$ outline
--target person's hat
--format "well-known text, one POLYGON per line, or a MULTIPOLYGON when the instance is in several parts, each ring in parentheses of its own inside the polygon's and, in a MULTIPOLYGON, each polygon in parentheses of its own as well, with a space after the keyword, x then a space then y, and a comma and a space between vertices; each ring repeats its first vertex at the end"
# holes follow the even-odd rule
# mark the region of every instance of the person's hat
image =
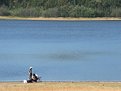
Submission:
POLYGON ((28 68, 31 69, 32 69, 32 67, 28 68))

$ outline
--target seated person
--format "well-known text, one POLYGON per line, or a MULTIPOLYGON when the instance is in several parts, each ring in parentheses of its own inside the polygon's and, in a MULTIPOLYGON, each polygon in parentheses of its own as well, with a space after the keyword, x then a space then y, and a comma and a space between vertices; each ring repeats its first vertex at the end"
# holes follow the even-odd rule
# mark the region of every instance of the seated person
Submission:
POLYGON ((32 80, 33 82, 37 82, 38 78, 39 79, 36 74, 33 74, 32 76, 32 80))
POLYGON ((27 83, 38 82, 36 81, 40 80, 40 77, 37 76, 39 75, 32 73, 32 67, 30 67, 29 70, 29 80, 27 80, 27 83))

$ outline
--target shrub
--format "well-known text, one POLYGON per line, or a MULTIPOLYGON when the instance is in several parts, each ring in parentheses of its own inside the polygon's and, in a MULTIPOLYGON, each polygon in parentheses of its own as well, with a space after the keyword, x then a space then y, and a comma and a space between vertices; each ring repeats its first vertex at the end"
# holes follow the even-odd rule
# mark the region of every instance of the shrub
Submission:
POLYGON ((20 9, 16 9, 11 11, 13 16, 27 17, 37 17, 41 16, 42 10, 38 8, 18 8, 20 9))
POLYGON ((114 17, 121 17, 121 8, 114 8, 116 9, 112 9, 111 16, 114 17))
POLYGON ((0 16, 9 16, 10 14, 9 9, 7 7, 3 6, 1 6, 0 9, 0 16))
POLYGON ((72 17, 78 17, 82 16, 81 10, 82 10, 80 6, 76 5, 78 6, 75 6, 71 11, 70 9, 69 16, 72 17))
POLYGON ((95 15, 94 13, 95 17, 104 17, 105 15, 105 14, 102 10, 96 9, 95 10, 95 15))
POLYGON ((67 5, 69 4, 59 7, 59 17, 69 17, 71 15, 69 14, 70 10, 74 7, 71 5, 67 5))
POLYGON ((59 8, 50 8, 46 10, 42 13, 43 18, 44 17, 58 17, 59 14, 58 9, 59 8))
POLYGON ((90 8, 84 8, 82 12, 83 13, 83 17, 95 17, 95 13, 96 14, 94 9, 90 8))
POLYGON ((95 17, 96 15, 96 13, 94 9, 85 7, 83 6, 78 6, 78 5, 74 7, 70 12, 70 16, 73 17, 95 17))

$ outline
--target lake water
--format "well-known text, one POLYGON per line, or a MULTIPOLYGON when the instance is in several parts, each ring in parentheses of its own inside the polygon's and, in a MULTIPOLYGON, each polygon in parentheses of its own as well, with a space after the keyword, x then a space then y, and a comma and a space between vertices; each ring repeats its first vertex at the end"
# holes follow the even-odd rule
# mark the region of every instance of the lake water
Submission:
POLYGON ((0 81, 17 81, 27 79, 28 75, 28 70, 31 65, 33 67, 33 71, 39 75, 41 75, 43 81, 121 81, 121 21, 34 21, 4 20, 0 20, 0 81))

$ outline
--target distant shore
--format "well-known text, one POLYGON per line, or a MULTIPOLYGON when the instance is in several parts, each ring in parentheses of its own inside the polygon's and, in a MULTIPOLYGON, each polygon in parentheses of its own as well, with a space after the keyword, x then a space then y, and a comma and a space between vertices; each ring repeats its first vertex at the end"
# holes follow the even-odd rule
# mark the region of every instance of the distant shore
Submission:
POLYGON ((53 20, 58 21, 83 21, 96 20, 121 20, 121 17, 116 18, 114 17, 104 17, 90 18, 82 18, 84 17, 76 18, 67 17, 65 18, 61 17, 53 18, 55 17, 51 18, 39 17, 32 18, 28 17, 27 18, 25 17, 20 17, 6 16, 0 16, 0 20, 49 20, 47 21, 51 20, 55 21, 53 20))
POLYGON ((46 82, 30 83, 25 84, 22 82, 0 82, 0 91, 121 91, 121 82, 46 82))

